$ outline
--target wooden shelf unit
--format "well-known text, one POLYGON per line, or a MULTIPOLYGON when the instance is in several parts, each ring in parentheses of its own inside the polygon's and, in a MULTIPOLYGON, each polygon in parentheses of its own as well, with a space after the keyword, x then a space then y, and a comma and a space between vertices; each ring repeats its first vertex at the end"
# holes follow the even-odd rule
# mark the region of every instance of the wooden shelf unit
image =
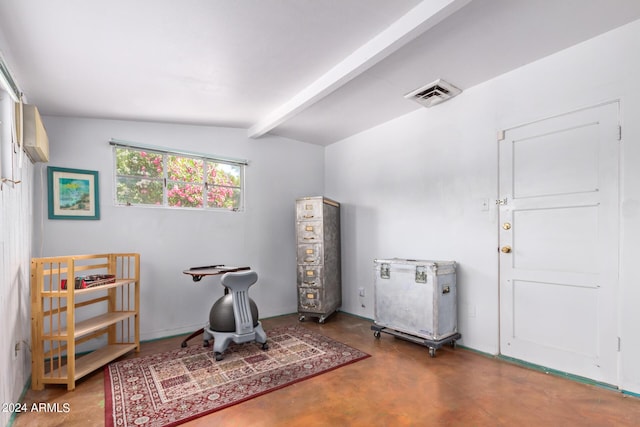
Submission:
POLYGON ((32 345, 32 390, 42 390, 45 384, 66 384, 68 390, 73 390, 77 380, 132 350, 140 351, 139 326, 140 300, 140 261, 138 253, 99 254, 36 258, 31 259, 31 323, 32 345), (74 278, 93 274, 111 274, 116 276, 116 282, 84 289, 74 289, 74 278), (106 342, 87 354, 77 354, 76 345, 95 339, 103 339, 106 334, 106 342), (64 290, 60 284, 64 278, 69 285, 64 290), (85 309, 93 312, 89 315, 81 315, 85 309), (101 309, 97 304, 106 305, 101 309))

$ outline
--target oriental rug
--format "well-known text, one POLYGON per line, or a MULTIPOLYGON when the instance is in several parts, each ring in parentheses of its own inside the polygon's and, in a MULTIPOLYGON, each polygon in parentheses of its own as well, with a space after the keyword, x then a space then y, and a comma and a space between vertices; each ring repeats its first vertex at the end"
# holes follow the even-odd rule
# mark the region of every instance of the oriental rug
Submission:
POLYGON ((266 352, 257 343, 231 344, 225 352, 223 361, 216 361, 212 348, 195 345, 144 357, 122 360, 109 364, 105 369, 105 423, 106 427, 151 426, 175 426, 185 422, 357 361, 370 356, 366 353, 297 325, 266 330, 269 348, 266 352))

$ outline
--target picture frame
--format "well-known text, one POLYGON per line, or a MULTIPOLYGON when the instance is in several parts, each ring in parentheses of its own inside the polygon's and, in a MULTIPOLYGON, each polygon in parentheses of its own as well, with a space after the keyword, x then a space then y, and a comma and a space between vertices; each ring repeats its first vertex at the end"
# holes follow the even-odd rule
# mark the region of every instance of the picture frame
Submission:
POLYGON ((48 187, 48 219, 100 220, 99 191, 98 171, 65 168, 49 166, 47 167, 48 187))

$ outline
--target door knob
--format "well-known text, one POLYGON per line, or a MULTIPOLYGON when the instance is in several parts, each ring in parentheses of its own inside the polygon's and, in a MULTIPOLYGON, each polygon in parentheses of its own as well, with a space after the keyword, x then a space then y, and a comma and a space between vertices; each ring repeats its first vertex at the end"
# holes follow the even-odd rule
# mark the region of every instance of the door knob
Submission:
POLYGON ((512 249, 509 245, 506 245, 501 248, 501 252, 506 253, 510 253, 512 249))

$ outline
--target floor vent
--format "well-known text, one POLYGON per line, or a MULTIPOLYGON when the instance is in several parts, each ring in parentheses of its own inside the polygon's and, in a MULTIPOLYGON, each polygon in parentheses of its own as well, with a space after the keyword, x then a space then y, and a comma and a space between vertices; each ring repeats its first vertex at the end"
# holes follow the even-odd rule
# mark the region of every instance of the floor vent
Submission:
POLYGON ((449 83, 441 79, 439 79, 427 85, 417 89, 405 95, 405 98, 413 100, 426 107, 431 107, 447 100, 461 93, 461 90, 449 83))

